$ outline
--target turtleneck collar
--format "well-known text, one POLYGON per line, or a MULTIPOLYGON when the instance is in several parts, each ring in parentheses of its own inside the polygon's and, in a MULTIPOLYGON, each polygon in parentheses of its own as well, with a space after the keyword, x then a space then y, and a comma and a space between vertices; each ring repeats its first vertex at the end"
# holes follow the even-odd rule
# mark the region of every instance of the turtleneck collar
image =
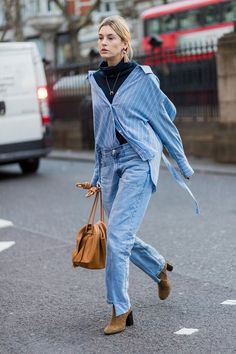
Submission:
POLYGON ((136 63, 134 61, 130 61, 126 63, 125 64, 123 57, 122 59, 117 65, 113 66, 108 66, 107 62, 105 61, 104 61, 101 63, 99 68, 104 75, 107 76, 112 76, 117 74, 120 72, 121 74, 126 71, 129 70, 135 66, 136 66, 136 63))

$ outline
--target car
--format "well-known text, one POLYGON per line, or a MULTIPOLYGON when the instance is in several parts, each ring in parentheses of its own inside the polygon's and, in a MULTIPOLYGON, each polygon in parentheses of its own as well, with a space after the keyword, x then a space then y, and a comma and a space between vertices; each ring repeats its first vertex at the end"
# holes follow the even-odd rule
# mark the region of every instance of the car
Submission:
POLYGON ((53 86, 53 96, 55 97, 76 96, 80 95, 82 96, 89 95, 90 93, 90 87, 89 83, 87 79, 87 74, 77 74, 75 75, 69 75, 59 78, 53 86))
POLYGON ((40 163, 40 158, 46 156, 50 151, 52 146, 50 116, 49 113, 47 85, 46 80, 43 63, 35 43, 8 42, 10 43, 0 43, 0 165, 12 163, 18 163, 23 173, 33 173, 37 171, 40 163))

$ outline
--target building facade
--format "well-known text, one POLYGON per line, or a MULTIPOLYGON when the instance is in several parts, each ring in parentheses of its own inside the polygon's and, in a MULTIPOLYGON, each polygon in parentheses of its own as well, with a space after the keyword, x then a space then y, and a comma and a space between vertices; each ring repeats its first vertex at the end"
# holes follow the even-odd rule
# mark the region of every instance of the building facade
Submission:
MULTIPOLYGON (((49 61, 53 65, 60 65, 72 63, 71 56, 70 37, 68 31, 68 23, 61 9, 57 6, 53 0, 15 0, 10 10, 11 18, 10 26, 6 19, 9 17, 9 9, 6 8, 7 1, 0 0, 0 40, 7 41, 12 41, 19 40, 19 32, 21 35, 21 40, 28 41, 34 41, 38 47, 42 57, 49 61)), ((92 54, 96 53, 97 41, 97 26, 103 18, 112 15, 120 14, 126 17, 129 23, 132 33, 134 50, 138 50, 140 46, 142 31, 139 16, 141 12, 149 7, 160 4, 162 0, 115 0, 111 1, 105 0, 101 0, 100 5, 91 13, 91 23, 78 32, 79 52, 78 58, 85 58, 92 54)), ((67 7, 67 13, 75 20, 84 15, 93 4, 95 0, 60 0, 61 5, 67 7)))

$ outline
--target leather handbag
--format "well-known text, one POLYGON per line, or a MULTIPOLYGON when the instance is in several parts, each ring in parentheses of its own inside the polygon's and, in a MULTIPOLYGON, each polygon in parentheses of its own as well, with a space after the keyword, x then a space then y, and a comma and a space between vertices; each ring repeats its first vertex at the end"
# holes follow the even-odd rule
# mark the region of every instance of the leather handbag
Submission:
POLYGON ((104 220, 104 210, 102 204, 102 196, 100 190, 96 192, 95 197, 90 213, 87 224, 85 225, 78 231, 76 239, 76 246, 72 253, 72 263, 74 267, 81 267, 91 269, 101 269, 105 268, 106 250, 106 226, 104 220), (100 207, 100 220, 96 223, 94 223, 98 202, 100 207))

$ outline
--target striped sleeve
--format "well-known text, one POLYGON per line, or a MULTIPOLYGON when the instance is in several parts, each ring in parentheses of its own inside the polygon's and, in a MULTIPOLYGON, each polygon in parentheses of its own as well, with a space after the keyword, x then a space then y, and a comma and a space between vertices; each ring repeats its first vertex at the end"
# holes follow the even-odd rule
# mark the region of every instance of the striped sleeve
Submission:
POLYGON ((155 77, 149 82, 152 82, 152 89, 149 91, 152 92, 152 98, 155 103, 156 101, 155 114, 151 115, 149 122, 156 133, 161 140, 163 144, 171 155, 178 165, 180 169, 182 174, 186 177, 190 177, 194 172, 187 159, 185 155, 183 146, 181 138, 179 132, 177 128, 173 122, 176 114, 176 110, 173 104, 164 93, 160 89, 157 80, 155 84, 155 77))

